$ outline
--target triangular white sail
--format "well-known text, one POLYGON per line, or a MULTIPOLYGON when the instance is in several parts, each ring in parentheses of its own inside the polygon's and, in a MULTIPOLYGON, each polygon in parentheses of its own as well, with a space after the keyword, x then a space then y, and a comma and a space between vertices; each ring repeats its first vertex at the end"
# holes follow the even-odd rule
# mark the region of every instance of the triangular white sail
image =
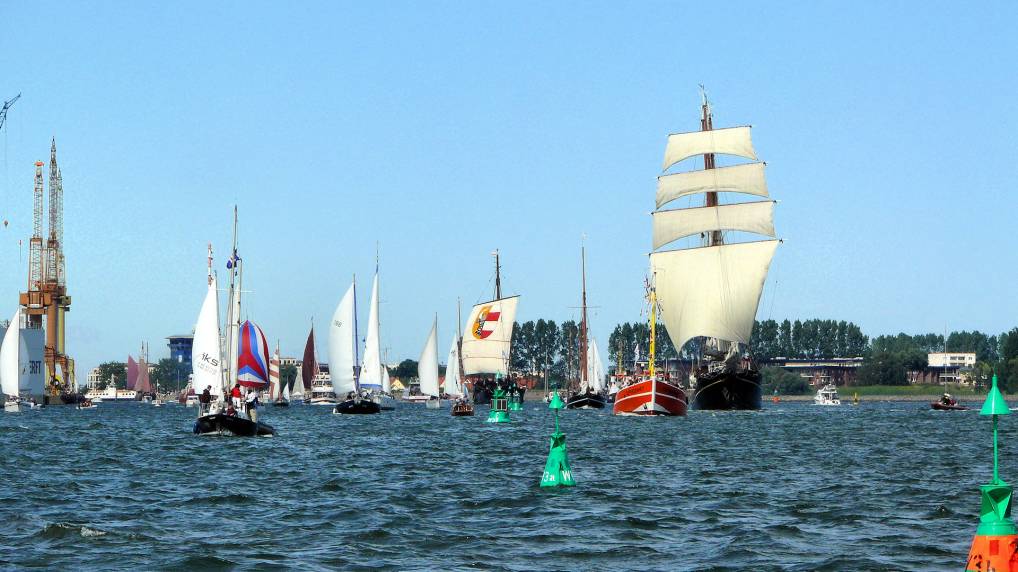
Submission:
POLYGON ((383 364, 382 369, 382 391, 387 394, 391 394, 391 383, 389 375, 387 366, 383 364))
POLYGON ((421 394, 436 397, 440 397, 437 343, 437 317, 436 317, 418 363, 418 372, 421 394))
POLYGON ((20 370, 19 366, 21 310, 19 306, 12 318, 0 345, 0 388, 5 395, 15 398, 19 397, 19 382, 20 370))
POLYGON ((653 249, 658 248, 680 238, 714 230, 732 230, 749 232, 774 237, 775 233, 773 222, 774 201, 769 201, 752 202, 674 210, 658 211, 653 213, 653 249))
POLYGON ((282 384, 282 399, 288 402, 291 398, 291 394, 289 386, 289 382, 283 379, 282 384))
POLYGON ((684 344, 695 336, 706 336, 745 344, 749 343, 760 297, 771 259, 778 244, 777 239, 757 242, 728 244, 716 246, 653 253, 650 257, 651 272, 656 284, 657 297, 662 309, 661 315, 676 349, 680 351, 684 344))
POLYGON ((749 126, 738 127, 674 134, 669 135, 662 170, 666 170, 676 163, 693 156, 708 154, 723 154, 740 156, 753 160, 757 160, 752 144, 749 126))
POLYGON ((382 368, 380 352, 379 299, 379 279, 377 272, 374 278, 369 306, 369 312, 364 354, 359 380, 359 386, 364 389, 385 390, 383 382, 382 368))
POLYGON ((305 396, 305 391, 303 384, 301 373, 301 367, 298 366, 297 374, 292 383, 292 389, 290 392, 291 398, 295 400, 303 400, 305 396))
POLYGON ((768 193, 764 172, 765 163, 750 163, 739 165, 665 175, 658 178, 657 201, 655 205, 659 208, 671 201, 688 195, 711 192, 732 192, 767 197, 768 193))
POLYGON ((216 277, 212 275, 205 299, 202 305, 194 331, 192 347, 192 386, 195 392, 200 395, 207 387, 211 386, 211 394, 215 397, 223 397, 223 365, 221 345, 217 285, 216 277))
POLYGON ((337 306, 329 326, 328 350, 331 382, 337 399, 343 400, 349 392, 357 390, 354 374, 355 359, 354 354, 355 335, 354 285, 351 285, 337 306))
POLYGON ((605 373, 596 342, 593 338, 589 339, 587 351, 587 381, 588 385, 593 392, 598 393, 604 390, 605 386, 605 373))
POLYGON ((507 375, 511 338, 519 296, 512 296, 475 305, 469 314, 464 333, 462 345, 463 374, 467 376, 478 373, 507 375))
POLYGON ((444 385, 446 393, 453 397, 460 397, 465 396, 462 385, 459 365, 458 340, 454 335, 447 359, 446 373, 444 385))

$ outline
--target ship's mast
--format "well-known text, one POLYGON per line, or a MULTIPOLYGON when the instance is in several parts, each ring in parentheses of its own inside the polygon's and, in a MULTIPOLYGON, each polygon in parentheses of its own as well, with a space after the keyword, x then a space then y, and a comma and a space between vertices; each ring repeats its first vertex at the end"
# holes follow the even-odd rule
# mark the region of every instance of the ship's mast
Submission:
POLYGON ((357 317, 356 275, 354 273, 353 278, 353 303, 354 309, 353 313, 354 317, 354 350, 355 354, 354 369, 354 374, 355 390, 358 395, 360 391, 359 378, 360 374, 358 341, 359 337, 357 317))
MULTIPOLYGON (((713 129, 711 108, 704 89, 701 84, 701 96, 702 100, 701 117, 701 131, 710 131, 713 129)), ((715 246, 723 243, 723 238, 720 230, 710 231, 707 237, 707 246, 715 246)), ((708 170, 715 168, 715 156, 713 153, 703 154, 704 162, 704 168, 708 170)), ((712 207, 718 205, 718 198, 716 192, 707 192, 705 206, 712 207)))
POLYGON ((653 276, 648 289, 648 298, 650 302, 650 312, 649 327, 650 331, 649 348, 649 361, 648 366, 650 379, 655 381, 656 377, 655 367, 656 339, 656 311, 657 307, 656 292, 653 276))
POLYGON ((581 321, 579 331, 579 379, 585 382, 589 386, 592 380, 586 379, 587 367, 587 311, 585 281, 585 246, 581 246, 581 276, 582 292, 581 321))
POLYGON ((497 248, 494 252, 495 262, 495 269, 496 273, 495 278, 495 299, 497 300, 502 298, 500 280, 500 258, 499 251, 497 248))
POLYGON ((462 343, 463 339, 461 325, 462 325, 461 314, 461 306, 460 299, 457 297, 457 357, 461 381, 465 394, 466 388, 465 381, 465 377, 462 356, 462 343))

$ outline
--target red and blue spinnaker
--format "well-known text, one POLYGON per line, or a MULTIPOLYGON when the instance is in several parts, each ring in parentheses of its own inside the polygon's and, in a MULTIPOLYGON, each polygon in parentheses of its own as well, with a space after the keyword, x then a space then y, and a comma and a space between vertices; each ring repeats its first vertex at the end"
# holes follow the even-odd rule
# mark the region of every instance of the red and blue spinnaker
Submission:
POLYGON ((263 332, 258 326, 249 321, 245 321, 240 328, 237 383, 248 388, 263 389, 269 386, 269 356, 267 342, 263 332))

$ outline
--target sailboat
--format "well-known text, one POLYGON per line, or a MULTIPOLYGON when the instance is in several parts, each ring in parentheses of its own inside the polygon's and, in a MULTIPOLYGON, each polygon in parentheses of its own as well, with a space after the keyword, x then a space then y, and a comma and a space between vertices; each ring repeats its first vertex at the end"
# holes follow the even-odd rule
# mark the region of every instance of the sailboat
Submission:
POLYGON ((292 384, 287 386, 286 394, 285 392, 283 397, 287 397, 289 402, 292 404, 304 404, 305 393, 301 374, 299 371, 292 381, 292 384))
POLYGON ((589 334, 589 324, 587 314, 585 279, 585 247, 581 247, 581 318, 578 340, 580 363, 580 379, 578 391, 569 398, 566 404, 566 408, 573 409, 603 409, 605 405, 605 399, 603 393, 603 368, 594 368, 591 358, 596 358, 596 364, 600 367, 600 359, 597 354, 596 346, 589 334))
POLYGON ((702 92, 701 131, 669 135, 663 165, 664 172, 685 159, 703 156, 704 170, 666 174, 658 177, 657 210, 653 214, 653 249, 649 263, 666 326, 674 347, 680 350, 693 338, 702 338, 700 357, 691 375, 692 408, 712 410, 753 410, 761 408, 761 376, 747 351, 758 305, 770 263, 778 245, 773 224, 774 201, 769 199, 762 161, 758 162, 752 144, 749 126, 714 129, 710 103, 702 92), (665 210, 660 208, 676 199, 703 196, 703 206, 665 210), (766 199, 752 202, 719 203, 719 193, 749 194, 766 199), (718 154, 742 157, 754 162, 717 167, 714 159, 718 154), (671 250, 659 250, 679 239, 700 237, 696 247, 671 250), (749 242, 733 242, 728 235, 731 231, 762 235, 768 238, 749 242))
POLYGON ((20 349, 19 333, 21 320, 21 308, 19 307, 9 323, 0 346, 0 387, 5 397, 4 412, 20 412, 20 393, 19 389, 20 379, 19 357, 20 349))
POLYGON ((134 388, 140 398, 146 402, 151 402, 153 398, 153 389, 150 380, 150 375, 147 360, 147 347, 143 342, 137 367, 137 377, 134 388))
POLYGON ((242 261, 237 252, 237 213, 235 207, 233 253, 227 264, 230 274, 228 296, 230 303, 227 314, 228 327, 226 341, 227 361, 224 365, 219 316, 217 280, 212 270, 212 252, 209 246, 208 289, 200 311, 194 333, 192 348, 192 385, 198 390, 209 389, 213 401, 207 407, 200 407, 193 430, 195 434, 230 434, 240 436, 270 436, 275 434, 275 429, 246 412, 227 403, 228 388, 233 384, 241 385, 244 391, 258 390, 267 386, 267 372, 264 368, 268 354, 264 334, 250 322, 240 323, 241 307, 242 261))
MULTIPOLYGON (((474 407, 468 397, 462 374, 462 362, 460 349, 462 342, 462 331, 458 331, 454 337, 449 351, 445 381, 446 393, 454 400, 451 410, 452 416, 473 416, 475 412, 474 407)), ((457 308, 457 329, 462 321, 459 312, 459 302, 457 308)))
POLYGON ((394 410, 394 401, 391 394, 391 386, 387 367, 382 363, 381 350, 379 300, 379 277, 377 259, 369 306, 369 314, 365 340, 363 361, 359 370, 358 383, 361 390, 369 392, 371 399, 380 405, 382 410, 394 410))
POLYGON ((316 350, 313 321, 306 343, 302 363, 300 370, 305 392, 310 392, 309 403, 313 405, 333 405, 337 403, 338 397, 334 392, 329 376, 322 369, 316 358, 316 350))
POLYGON ((420 391, 422 395, 428 396, 428 400, 425 402, 428 409, 439 409, 441 404, 441 391, 439 385, 439 378, 437 344, 437 316, 436 316, 418 363, 418 374, 420 391))
POLYGON ((328 349, 332 387, 339 401, 334 408, 334 414, 373 414, 381 412, 379 404, 362 394, 358 385, 356 348, 357 344, 356 303, 356 282, 354 281, 343 296, 335 311, 329 326, 328 349))
POLYGON ((275 406, 279 406, 282 402, 282 386, 280 378, 280 359, 279 342, 277 339, 277 344, 272 357, 269 362, 269 395, 268 400, 275 406))
MULTIPOLYGON (((482 375, 487 377, 475 378, 472 389, 475 404, 489 404, 496 385, 495 378, 486 376, 499 376, 503 379, 507 378, 512 334, 519 295, 503 297, 501 292, 499 251, 493 252, 495 259, 495 295, 493 300, 482 302, 473 306, 468 318, 460 349, 463 376, 482 375)), ((522 388, 516 388, 522 401, 522 388)))

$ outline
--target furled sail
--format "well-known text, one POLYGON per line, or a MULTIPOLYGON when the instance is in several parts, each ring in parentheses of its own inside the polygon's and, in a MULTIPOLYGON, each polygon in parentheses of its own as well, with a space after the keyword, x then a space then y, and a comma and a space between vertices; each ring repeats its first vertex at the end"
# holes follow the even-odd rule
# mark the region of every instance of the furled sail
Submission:
POLYGON ((597 393, 603 391, 605 387, 605 373, 596 342, 591 336, 588 344, 586 361, 587 365, 587 375, 586 377, 588 386, 593 392, 597 393))
POLYGON ((669 135, 662 170, 666 170, 673 165, 683 160, 697 155, 712 154, 723 154, 739 156, 753 160, 757 160, 752 144, 749 126, 738 127, 674 134, 669 135))
POLYGON ((365 344, 365 351, 359 379, 359 386, 364 389, 385 390, 383 386, 382 366, 380 353, 379 302, 379 278, 376 272, 373 283, 369 308, 369 312, 365 344))
POLYGON ((136 388, 139 375, 139 370, 138 363, 132 358, 134 357, 129 355, 126 368, 126 382, 125 386, 127 390, 133 390, 136 388))
POLYGON ((688 195, 711 192, 732 192, 767 197, 768 193, 764 172, 765 163, 749 163, 739 165, 665 175, 658 178, 656 206, 660 208, 668 202, 688 195))
POLYGON ((445 392, 451 396, 456 397, 465 396, 461 378, 459 364, 458 341, 454 335, 447 359, 446 372, 444 384, 445 392))
POLYGON ((481 374, 507 374, 512 333, 519 296, 515 296, 477 304, 473 307, 468 317, 461 347, 464 375, 481 374))
POLYGON ((279 346, 277 340, 277 347, 274 352, 272 357, 269 362, 269 400, 276 400, 281 395, 280 382, 280 365, 279 346))
POLYGON ((440 397, 437 344, 437 317, 436 317, 421 355, 418 364, 418 374, 421 394, 436 397, 440 397))
POLYGON ((331 382, 337 399, 343 400, 350 391, 356 391, 354 346, 355 342, 355 310, 354 305, 355 287, 351 285, 337 306, 329 326, 328 349, 331 382))
POLYGON ((217 285, 216 277, 212 276, 205 299, 202 305, 194 331, 192 350, 192 387, 197 394, 201 394, 205 389, 211 387, 210 392, 214 397, 221 397, 223 393, 222 349, 220 343, 220 330, 217 285))
POLYGON ((249 321, 245 321, 241 326, 240 330, 238 354, 238 374, 236 382, 242 386, 259 390, 267 388, 269 383, 269 355, 267 341, 263 332, 257 325, 249 321))
POLYGON ((677 350, 693 337, 704 336, 742 343, 749 343, 760 297, 771 260, 778 243, 777 239, 756 242, 727 244, 716 246, 653 253, 650 257, 651 270, 655 280, 658 299, 669 335, 677 350))
POLYGON ((315 349, 314 330, 312 325, 304 350, 301 371, 303 386, 305 390, 310 391, 312 387, 315 376, 319 373, 319 369, 315 355, 315 349))
POLYGON ((21 309, 18 308, 11 320, 0 344, 0 389, 5 395, 17 398, 19 394, 19 382, 20 370, 19 366, 21 309))
POLYGON ((659 211, 653 212, 653 249, 658 248, 680 238, 714 230, 732 230, 749 232, 774 237, 773 213, 774 201, 760 201, 756 202, 742 203, 674 210, 659 211))

